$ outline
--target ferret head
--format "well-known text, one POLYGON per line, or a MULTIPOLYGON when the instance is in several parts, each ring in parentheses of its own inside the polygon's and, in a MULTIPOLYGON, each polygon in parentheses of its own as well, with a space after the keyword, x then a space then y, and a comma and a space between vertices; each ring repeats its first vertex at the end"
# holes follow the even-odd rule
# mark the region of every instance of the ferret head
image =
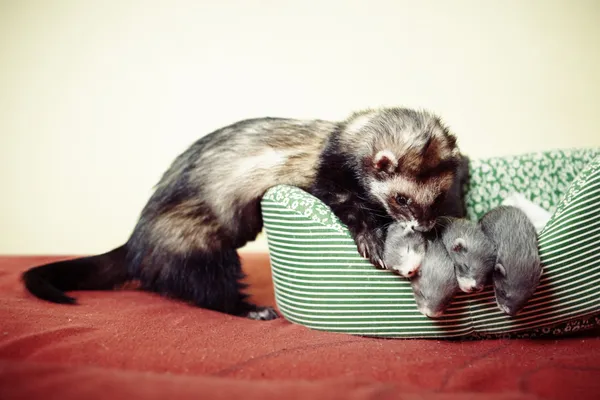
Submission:
POLYGON ((392 223, 388 229, 384 250, 384 261, 388 268, 407 278, 414 276, 420 268, 426 251, 426 240, 420 232, 416 232, 399 223, 392 223))
POLYGON ((411 280, 411 284, 418 309, 424 315, 430 318, 439 318, 450 304, 455 293, 459 290, 452 262, 449 258, 447 253, 442 243, 438 242, 431 242, 429 246, 423 263, 420 269, 411 280))
POLYGON ((483 289, 493 270, 496 263, 497 254, 495 245, 483 232, 480 226, 475 222, 464 219, 448 219, 442 235, 442 239, 450 257, 454 263, 455 273, 460 290, 467 293, 479 292, 483 289))
POLYGON ((365 149, 359 151, 357 164, 361 171, 359 178, 371 197, 382 204, 390 216, 410 229, 426 232, 432 228, 441 206, 453 182, 461 158, 456 143, 456 138, 450 134, 439 118, 427 112, 396 108, 356 113, 347 121, 341 145, 349 154, 356 153, 356 149, 365 149))
POLYGON ((539 283, 540 277, 542 273, 542 268, 539 260, 532 261, 528 265, 524 265, 519 268, 507 268, 500 262, 496 263, 493 273, 493 283, 496 300, 499 309, 510 316, 514 316, 523 309, 527 302, 532 296, 539 283))

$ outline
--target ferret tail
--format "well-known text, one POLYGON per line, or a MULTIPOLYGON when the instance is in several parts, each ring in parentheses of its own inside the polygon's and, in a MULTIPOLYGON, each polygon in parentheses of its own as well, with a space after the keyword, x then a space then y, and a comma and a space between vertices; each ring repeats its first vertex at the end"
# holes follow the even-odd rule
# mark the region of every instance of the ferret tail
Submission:
POLYGON ((64 291, 79 290, 112 290, 116 285, 124 283, 130 279, 127 272, 126 256, 127 252, 126 245, 123 245, 104 254, 50 263, 32 268, 22 274, 22 279, 27 290, 37 297, 52 302, 66 304, 76 304, 76 299, 65 294, 64 291))

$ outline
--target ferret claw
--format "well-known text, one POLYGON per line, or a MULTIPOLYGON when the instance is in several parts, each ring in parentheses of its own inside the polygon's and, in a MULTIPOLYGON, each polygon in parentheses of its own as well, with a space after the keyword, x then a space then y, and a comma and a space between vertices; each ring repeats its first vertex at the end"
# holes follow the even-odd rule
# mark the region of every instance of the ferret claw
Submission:
POLYGON ((359 254, 364 258, 368 259, 369 257, 369 255, 367 247, 365 243, 360 243, 358 246, 359 254))
POLYGON ((357 245, 358 251, 361 256, 366 259, 377 268, 386 269, 388 268, 383 260, 382 251, 375 237, 363 234, 358 234, 355 240, 357 245))

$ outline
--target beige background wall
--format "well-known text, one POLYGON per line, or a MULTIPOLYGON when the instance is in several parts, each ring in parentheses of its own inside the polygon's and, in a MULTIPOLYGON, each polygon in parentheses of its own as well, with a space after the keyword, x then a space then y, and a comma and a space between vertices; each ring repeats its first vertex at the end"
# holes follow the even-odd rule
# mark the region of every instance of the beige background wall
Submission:
POLYGON ((104 251, 125 241, 154 185, 173 158, 199 136, 244 117, 271 116, 343 119, 350 111, 368 106, 397 105, 428 108, 441 114, 459 138, 463 150, 474 158, 554 148, 600 145, 600 1, 415 1, 411 0, 245 1, 30 1, 0 1, 0 253, 88 253, 104 251))

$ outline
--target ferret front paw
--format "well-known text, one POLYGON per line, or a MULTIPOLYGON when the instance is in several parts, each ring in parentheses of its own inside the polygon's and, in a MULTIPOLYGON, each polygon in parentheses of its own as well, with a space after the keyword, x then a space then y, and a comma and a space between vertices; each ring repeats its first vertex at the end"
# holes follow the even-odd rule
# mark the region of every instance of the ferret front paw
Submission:
POLYGON ((368 259, 375 267, 382 269, 388 269, 384 260, 384 247, 382 239, 375 234, 367 232, 363 232, 356 235, 355 240, 359 254, 364 258, 368 259))

